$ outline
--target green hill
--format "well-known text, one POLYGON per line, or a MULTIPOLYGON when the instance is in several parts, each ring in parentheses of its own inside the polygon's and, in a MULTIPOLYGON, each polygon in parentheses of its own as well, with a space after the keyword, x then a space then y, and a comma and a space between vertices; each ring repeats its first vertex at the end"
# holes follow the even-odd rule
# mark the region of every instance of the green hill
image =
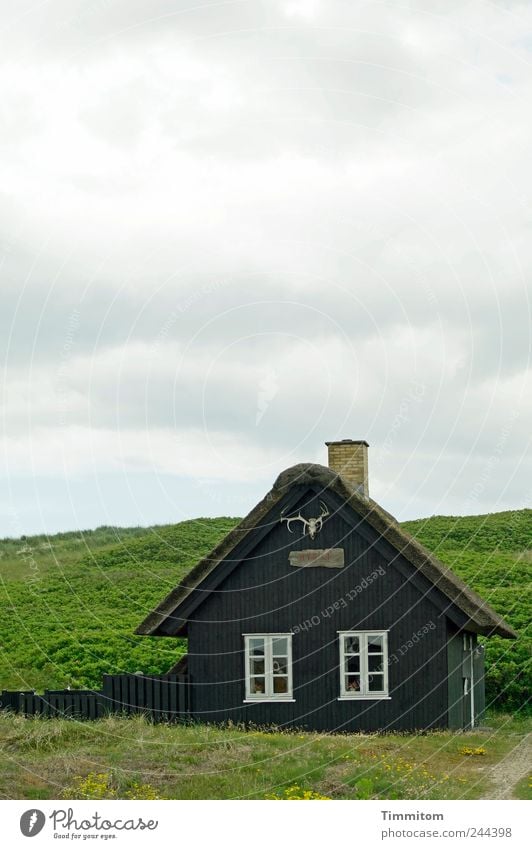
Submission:
MULTIPOLYGON (((237 519, 224 517, 215 519, 197 519, 173 525, 148 528, 99 528, 94 531, 0 540, 0 688, 14 689, 99 686, 102 674, 122 671, 165 672, 185 648, 184 641, 153 639, 133 635, 134 629, 144 616, 217 541, 236 523, 237 519)), ((526 680, 531 645, 525 634, 530 618, 529 580, 532 557, 532 509, 472 517, 432 517, 403 525, 478 591, 521 633, 518 642, 488 639, 488 701, 496 700, 498 707, 515 710, 523 706, 530 689, 526 680)))
POLYGON ((520 636, 516 642, 494 637, 484 640, 486 647, 486 693, 487 703, 515 711, 530 703, 530 661, 532 644, 531 623, 532 604, 531 591, 532 557, 532 510, 519 510, 477 516, 455 517, 436 517, 403 523, 403 527, 416 537, 473 588, 513 626, 520 636))
POLYGON ((141 670, 147 674, 164 672, 175 662, 184 647, 183 641, 150 639, 134 636, 133 631, 144 616, 179 579, 237 522, 236 518, 190 520, 176 525, 138 529, 100 528, 94 531, 0 541, 0 610, 0 688, 14 689, 100 686, 102 674, 141 670))

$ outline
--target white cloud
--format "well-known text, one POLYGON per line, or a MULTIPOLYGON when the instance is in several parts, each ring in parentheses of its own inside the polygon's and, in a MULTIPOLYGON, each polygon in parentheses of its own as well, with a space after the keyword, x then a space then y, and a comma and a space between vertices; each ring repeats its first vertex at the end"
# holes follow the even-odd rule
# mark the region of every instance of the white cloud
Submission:
MULTIPOLYGON (((9 40, 0 62, 0 246, 4 307, 0 314, 7 364, 3 393, 3 435, 11 476, 51 474, 64 455, 67 474, 133 467, 191 475, 188 454, 174 445, 181 433, 227 481, 256 480, 297 458, 322 459, 321 441, 334 436, 365 436, 374 441, 376 457, 392 430, 395 457, 406 457, 413 482, 418 474, 427 513, 442 498, 440 452, 479 464, 496 443, 508 409, 518 409, 504 456, 520 457, 525 447, 530 375, 531 172, 529 163, 532 11, 529 3, 419 3, 414 6, 310 0, 194 7, 183 2, 133 0, 127 4, 64 2, 1 13, 9 40), (423 398, 409 403, 409 421, 393 430, 398 411, 414 385, 423 386, 423 398), (239 472, 237 444, 248 470, 239 472), (73 311, 80 316, 72 333, 68 325, 73 311)), ((380 461, 375 484, 403 504, 402 459, 393 465, 380 461)), ((494 491, 505 487, 507 468, 502 461, 492 472, 494 491)), ((456 474, 465 492, 474 484, 456 474)))
MULTIPOLYGON (((123 477, 139 472, 149 473, 155 477, 171 475, 197 480, 225 481, 229 483, 254 481, 275 478, 279 471, 279 451, 268 447, 262 448, 244 436, 237 439, 230 433, 201 429, 177 429, 163 428, 113 430, 103 427, 70 426, 63 428, 33 427, 30 435, 0 439, 1 477, 22 476, 27 479, 47 476, 64 481, 111 475, 123 477)), ((304 459, 295 451, 289 459, 289 465, 304 459)))
POLYGON ((287 0, 281 3, 282 10, 287 17, 292 18, 314 19, 320 10, 322 5, 320 0, 287 0))

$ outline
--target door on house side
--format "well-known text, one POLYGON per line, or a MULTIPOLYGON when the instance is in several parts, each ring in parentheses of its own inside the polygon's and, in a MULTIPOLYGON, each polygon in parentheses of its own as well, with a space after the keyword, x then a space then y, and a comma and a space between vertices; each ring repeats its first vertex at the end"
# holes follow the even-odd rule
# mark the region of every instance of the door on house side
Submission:
POLYGON ((463 693, 462 701, 463 713, 463 721, 462 723, 464 730, 474 728, 475 722, 474 683, 474 642, 473 635, 469 634, 463 634, 463 650, 462 671, 463 693))

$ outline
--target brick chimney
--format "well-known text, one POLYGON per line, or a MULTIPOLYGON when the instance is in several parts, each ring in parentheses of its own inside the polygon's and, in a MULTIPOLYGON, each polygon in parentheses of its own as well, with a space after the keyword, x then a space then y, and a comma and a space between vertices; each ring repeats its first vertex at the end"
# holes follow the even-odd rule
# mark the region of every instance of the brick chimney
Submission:
POLYGON ((369 498, 368 475, 368 443, 364 440, 357 440, 345 439, 343 440, 326 442, 328 449, 328 465, 330 469, 339 474, 353 486, 364 498, 369 498))

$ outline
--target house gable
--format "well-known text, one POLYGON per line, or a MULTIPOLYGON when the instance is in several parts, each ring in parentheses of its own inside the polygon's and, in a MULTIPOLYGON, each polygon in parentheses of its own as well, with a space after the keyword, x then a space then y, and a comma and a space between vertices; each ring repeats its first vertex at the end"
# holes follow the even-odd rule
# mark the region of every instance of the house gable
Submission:
POLYGON ((354 516, 349 521, 334 512, 330 494, 311 488, 303 495, 302 515, 316 516, 321 500, 328 504, 331 514, 312 542, 297 529, 290 535, 276 506, 271 530, 213 591, 206 593, 188 620, 188 658, 191 680, 197 683, 194 699, 194 714, 205 721, 227 720, 313 727, 319 729, 354 730, 365 728, 437 727, 447 722, 446 647, 447 621, 433 602, 386 560, 376 546, 371 546, 355 526, 354 516), (339 633, 343 631, 386 632, 390 659, 389 676, 390 696, 376 702, 340 700, 339 633), (293 703, 265 701, 247 705, 244 679, 246 634, 292 634, 293 703), (309 549, 343 547, 346 565, 342 568, 291 565, 289 553, 309 549))
POLYGON ((241 567, 254 553, 279 522, 279 514, 281 510, 287 513, 308 500, 308 494, 313 499, 315 494, 303 485, 295 487, 266 514, 258 525, 251 528, 236 544, 228 556, 218 562, 197 585, 191 583, 190 590, 172 613, 163 620, 156 633, 162 636, 186 635, 187 622, 200 605, 204 604, 210 593, 215 592, 237 568, 241 567))
MULTIPOLYGON (((516 634, 487 604, 429 552, 399 527, 393 518, 375 503, 357 493, 339 476, 323 466, 301 464, 283 472, 267 495, 235 529, 205 558, 192 570, 186 578, 137 629, 137 633, 166 636, 186 633, 187 622, 197 609, 232 573, 280 524, 281 510, 285 516, 305 505, 303 516, 318 516, 316 509, 320 498, 328 504, 330 515, 319 535, 322 541, 333 521, 344 521, 348 534, 356 530, 369 546, 402 573, 403 577, 458 626, 484 633, 495 633, 512 638, 516 634)), ((341 546, 342 533, 336 531, 334 539, 328 543, 316 540, 306 548, 341 546)), ((286 532, 288 546, 290 534, 286 532)))
POLYGON ((397 596, 397 616, 404 615, 413 604, 423 602, 434 618, 445 612, 445 599, 405 561, 394 551, 392 562, 379 537, 368 543, 372 530, 364 519, 339 510, 339 502, 329 494, 310 487, 299 495, 293 510, 310 516, 317 513, 320 504, 325 503, 331 511, 321 530, 312 541, 298 529, 291 534, 280 520, 281 511, 285 512, 283 502, 276 505, 267 532, 251 547, 244 550, 235 549, 230 562, 222 562, 198 587, 200 594, 192 593, 179 611, 188 622, 219 624, 227 620, 237 620, 242 631, 254 628, 285 629, 334 605, 351 591, 353 598, 345 603, 351 607, 350 626, 369 626, 368 614, 376 618, 374 623, 383 624, 381 611, 385 605, 393 605, 397 596), (328 551, 332 549, 344 552, 344 566, 291 565, 294 553, 328 551), (404 606, 398 597, 406 588, 409 602, 404 606), (363 592, 366 584, 375 584, 371 594, 363 592), (355 608, 350 604, 356 598, 355 608))

